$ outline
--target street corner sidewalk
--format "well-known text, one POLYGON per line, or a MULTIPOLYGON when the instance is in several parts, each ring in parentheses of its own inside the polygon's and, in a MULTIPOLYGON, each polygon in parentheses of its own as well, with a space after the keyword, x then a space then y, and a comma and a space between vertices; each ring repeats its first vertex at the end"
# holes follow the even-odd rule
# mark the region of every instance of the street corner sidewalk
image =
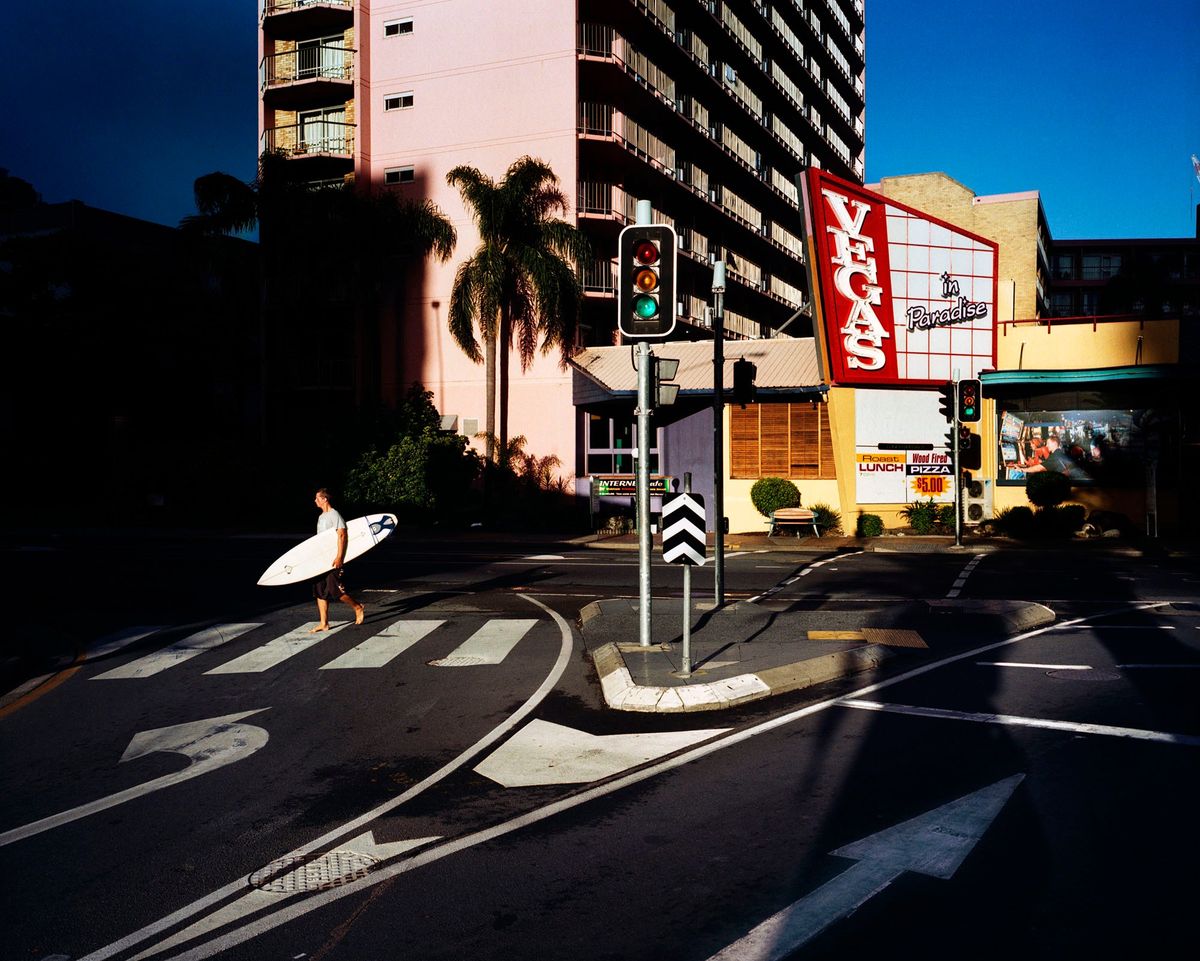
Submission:
POLYGON ((597 672, 605 702, 610 709, 651 713, 678 713, 720 710, 873 670, 894 659, 934 656, 982 632, 1011 636, 1051 624, 1055 613, 1042 605, 1019 601, 917 600, 890 605, 886 610, 847 612, 824 611, 776 612, 742 601, 714 609, 711 602, 692 604, 690 645, 692 672, 683 675, 683 610, 680 598, 655 598, 651 609, 651 645, 640 645, 639 601, 632 599, 601 600, 588 605, 581 611, 581 633, 597 672))

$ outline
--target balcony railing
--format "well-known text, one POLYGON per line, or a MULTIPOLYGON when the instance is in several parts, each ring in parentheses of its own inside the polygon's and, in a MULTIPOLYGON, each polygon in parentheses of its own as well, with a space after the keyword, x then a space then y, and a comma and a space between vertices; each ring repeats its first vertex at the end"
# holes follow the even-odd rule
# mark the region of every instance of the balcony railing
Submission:
POLYGON ((348 82, 353 80, 353 49, 339 46, 313 45, 266 56, 260 65, 260 86, 261 90, 310 80, 323 80, 348 82))
POLYGON ((353 10, 353 0, 260 0, 260 16, 265 16, 289 12, 310 7, 325 7, 344 8, 348 10, 353 10))
POLYGON ((288 156, 298 157, 307 156, 353 156, 354 146, 355 124, 328 120, 312 120, 295 124, 278 126, 264 131, 261 145, 262 151, 279 151, 288 156))

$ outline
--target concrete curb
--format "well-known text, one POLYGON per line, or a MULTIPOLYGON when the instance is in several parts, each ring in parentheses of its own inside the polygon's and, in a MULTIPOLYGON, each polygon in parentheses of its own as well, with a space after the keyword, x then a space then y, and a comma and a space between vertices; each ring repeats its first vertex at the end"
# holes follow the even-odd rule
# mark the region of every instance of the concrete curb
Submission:
POLYGON ((831 653, 783 666, 714 681, 678 686, 639 685, 634 682, 616 643, 606 643, 592 653, 606 703, 611 709, 651 713, 679 713, 727 709, 772 695, 797 690, 827 681, 873 669, 896 652, 888 648, 873 644, 842 652, 831 653))
MULTIPOLYGON (((770 696, 799 690, 829 681, 876 669, 901 651, 879 644, 872 644, 808 658, 789 664, 719 680, 676 686, 638 685, 633 679, 618 643, 608 642, 594 649, 592 655, 606 705, 611 709, 647 713, 682 713, 728 709, 770 696)), ((1050 608, 1033 602, 928 600, 929 613, 984 618, 1001 621, 1004 633, 1013 636, 1053 624, 1057 615, 1050 608)), ((582 625, 603 613, 601 602, 591 602, 581 610, 582 625)))

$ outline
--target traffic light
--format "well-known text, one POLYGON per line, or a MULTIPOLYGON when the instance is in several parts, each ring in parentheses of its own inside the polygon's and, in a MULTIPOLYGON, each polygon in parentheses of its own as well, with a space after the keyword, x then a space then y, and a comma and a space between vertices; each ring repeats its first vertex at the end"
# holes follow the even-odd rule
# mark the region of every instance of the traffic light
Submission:
POLYGON ((981 383, 979 379, 965 379, 958 382, 958 420, 962 423, 972 423, 979 422, 981 418, 981 383))
POLYGON ((969 427, 964 425, 959 427, 959 468, 967 470, 980 470, 982 453, 980 436, 971 431, 969 427))
POLYGON ((669 224, 629 225, 620 232, 618 244, 618 324, 620 331, 626 338, 641 339, 666 337, 675 327, 676 233, 669 224))
POLYGON ((744 358, 739 358, 733 365, 733 401, 744 407, 746 404, 755 402, 756 396, 756 388, 755 379, 757 371, 756 365, 744 358))
POLYGON ((953 423, 954 419, 955 403, 955 386, 953 382, 949 382, 939 387, 939 411, 944 417, 948 423, 953 423))

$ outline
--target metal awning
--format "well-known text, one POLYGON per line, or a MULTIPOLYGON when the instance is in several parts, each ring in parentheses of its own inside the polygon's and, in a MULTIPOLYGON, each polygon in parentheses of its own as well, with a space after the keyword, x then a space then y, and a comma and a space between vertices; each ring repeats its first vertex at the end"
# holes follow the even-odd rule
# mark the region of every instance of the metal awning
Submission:
POLYGON ((1107 383, 1125 381, 1170 380, 1179 377, 1179 366, 1172 364, 1138 365, 1104 368, 1043 370, 1009 370, 984 372, 979 375, 985 388, 991 386, 1036 384, 1081 386, 1089 384, 1107 383))

